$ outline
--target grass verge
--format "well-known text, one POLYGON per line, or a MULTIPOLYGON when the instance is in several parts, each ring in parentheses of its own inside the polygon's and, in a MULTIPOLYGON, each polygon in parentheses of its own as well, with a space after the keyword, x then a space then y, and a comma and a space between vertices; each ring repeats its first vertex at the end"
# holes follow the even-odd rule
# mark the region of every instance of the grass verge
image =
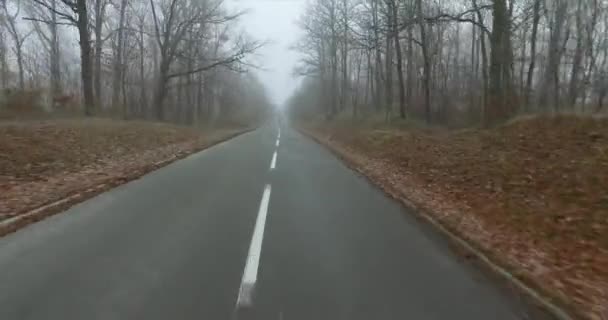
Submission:
POLYGON ((484 252, 494 261, 510 270, 514 276, 565 305, 576 314, 589 319, 606 319, 608 310, 608 181, 608 121, 604 119, 569 117, 521 119, 495 129, 446 132, 388 127, 323 123, 311 124, 304 127, 305 131, 327 146, 394 197, 425 211, 441 224, 484 252))
POLYGON ((201 130, 164 124, 93 119, 16 122, 0 123, 0 237, 33 222, 62 211, 77 203, 109 189, 132 180, 179 159, 245 132, 249 128, 219 128, 212 130, 201 130))

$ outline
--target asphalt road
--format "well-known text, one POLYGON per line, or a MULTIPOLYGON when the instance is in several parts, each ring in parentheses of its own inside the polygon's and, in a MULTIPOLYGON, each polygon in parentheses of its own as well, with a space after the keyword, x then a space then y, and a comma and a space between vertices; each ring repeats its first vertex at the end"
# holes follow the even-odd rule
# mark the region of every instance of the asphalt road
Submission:
POLYGON ((444 240, 359 176, 351 171, 322 147, 291 129, 283 128, 278 139, 278 128, 269 125, 189 157, 87 201, 59 214, 0 239, 0 320, 165 319, 261 320, 458 319, 535 319, 523 302, 452 252, 444 240))

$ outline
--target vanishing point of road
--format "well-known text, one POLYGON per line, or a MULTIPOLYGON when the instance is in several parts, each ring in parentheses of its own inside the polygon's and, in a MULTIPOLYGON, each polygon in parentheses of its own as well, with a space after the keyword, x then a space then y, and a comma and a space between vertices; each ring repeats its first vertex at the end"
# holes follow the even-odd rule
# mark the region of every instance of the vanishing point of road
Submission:
POLYGON ((270 124, 186 158, 75 206, 68 210, 0 239, 0 320, 182 319, 237 320, 364 320, 405 319, 413 320, 456 319, 475 320, 537 319, 522 300, 450 250, 445 240, 401 206, 346 167, 324 148, 290 128, 270 124))

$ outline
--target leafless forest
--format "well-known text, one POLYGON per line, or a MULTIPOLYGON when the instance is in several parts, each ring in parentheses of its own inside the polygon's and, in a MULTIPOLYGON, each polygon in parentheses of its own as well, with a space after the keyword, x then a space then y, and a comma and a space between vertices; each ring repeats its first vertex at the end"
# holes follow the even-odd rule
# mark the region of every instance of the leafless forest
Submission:
POLYGON ((416 119, 427 123, 459 126, 481 123, 491 125, 521 114, 567 112, 591 114, 604 112, 608 90, 608 3, 602 0, 311 0, 299 22, 305 33, 294 48, 305 55, 296 70, 297 74, 306 75, 306 80, 288 103, 296 114, 309 116, 321 112, 329 119, 341 113, 351 113, 354 118, 382 114, 387 118, 395 117, 416 119))
POLYGON ((2 88, 0 111, 5 117, 27 114, 76 114, 90 116, 109 116, 130 119, 150 119, 183 123, 205 123, 223 119, 245 121, 259 116, 269 105, 263 86, 252 74, 245 72, 256 63, 250 57, 264 43, 253 40, 239 30, 236 23, 244 12, 231 12, 221 0, 2 0, 0 14, 0 84, 2 88))
POLYGON ((608 297, 606 235, 607 207, 597 196, 606 197, 608 170, 606 158, 608 73, 608 1, 599 0, 310 0, 298 23, 304 32, 292 49, 304 54, 294 72, 305 78, 288 102, 291 114, 308 134, 327 146, 389 193, 418 208, 423 208, 442 223, 493 254, 523 279, 537 284, 541 291, 575 310, 582 318, 604 319, 608 297))
MULTIPOLYGON (((336 315, 367 300, 363 314, 371 315, 377 302, 380 318, 392 309, 407 312, 395 290, 405 293, 403 304, 415 297, 452 305, 480 316, 477 306, 504 316, 477 296, 489 294, 485 283, 480 292, 456 278, 462 275, 481 284, 483 278, 436 263, 447 250, 437 249, 426 234, 394 229, 415 220, 397 220, 395 204, 371 192, 369 181, 411 210, 402 213, 423 217, 478 249, 514 279, 546 299, 546 306, 581 319, 608 319, 608 0, 0 0, 0 223, 0 237, 85 199, 223 141, 230 147, 209 150, 206 157, 196 157, 126 186, 110 201, 101 200, 85 217, 105 216, 104 220, 75 220, 64 233, 48 227, 69 247, 41 246, 44 258, 30 260, 36 240, 26 239, 27 255, 0 256, 0 264, 14 268, 0 274, 20 290, 5 294, 15 315, 38 304, 27 292, 57 287, 59 292, 80 292, 79 280, 90 273, 91 291, 81 299, 97 301, 96 288, 121 290, 124 280, 96 276, 113 265, 81 264, 93 252, 113 253, 111 246, 143 234, 169 252, 172 247, 189 249, 192 240, 213 244, 249 238, 238 236, 244 221, 258 212, 253 238, 262 239, 266 214, 283 216, 289 224, 273 223, 271 241, 284 241, 294 263, 322 281, 296 283, 295 291, 318 293, 323 312, 333 294, 350 300, 335 299, 336 315), (343 274, 332 272, 362 257, 372 257, 382 277, 368 283, 359 280, 378 275, 367 265, 343 274), (269 117, 272 104, 297 87, 283 107, 293 122, 291 128, 278 116, 269 117), (309 249, 321 246, 331 270, 308 268, 309 249), (326 147, 368 180, 362 181, 319 147, 304 138, 305 134, 326 147), (437 282, 418 293, 403 285, 416 276, 422 283, 437 282), (55 286, 51 281, 57 272, 69 273, 78 262, 78 278, 65 277, 55 286), (256 20, 236 9, 260 4, 256 20), (264 187, 260 208, 248 206, 264 187), (54 252, 87 253, 71 257, 46 255, 54 252), (242 25, 254 36, 268 36, 272 43, 247 36, 242 25), (17 267, 35 265, 31 275, 17 267), (68 231, 70 227, 87 226, 90 230, 68 231), (470 290, 461 298, 462 284, 470 290), (249 73, 265 64, 270 68, 249 73)), ((127 243, 128 251, 118 250, 115 258, 129 268, 139 261, 172 261, 158 271, 188 270, 198 253, 184 251, 175 259, 166 259, 142 245, 141 256, 135 243, 127 243)), ((139 299, 123 311, 144 310, 138 303, 164 297, 148 291, 176 274, 160 274, 156 279, 141 281, 141 293, 155 299, 139 299)), ((233 317, 242 293, 254 292, 257 268, 252 278, 225 304, 233 317)), ((45 303, 43 310, 63 310, 62 302, 78 305, 69 294, 45 303)), ((202 292, 184 290, 174 297, 177 307, 202 292)), ((259 258, 263 240, 251 240, 259 250, 246 256, 259 258)), ((100 300, 99 309, 84 310, 103 314, 109 300, 100 300)), ((228 288, 237 282, 231 279, 208 288, 228 288)), ((261 310, 279 293, 267 291, 261 310)), ((310 308, 298 298, 279 302, 310 308)), ((464 254, 461 261, 483 261, 475 254, 464 254)), ((258 288, 279 288, 284 278, 258 288)), ((238 269, 216 262, 217 270, 238 269)), ((191 283, 187 273, 177 287, 191 283)), ((516 318, 540 318, 523 313, 516 318)), ((234 242, 237 253, 245 243, 234 242)))

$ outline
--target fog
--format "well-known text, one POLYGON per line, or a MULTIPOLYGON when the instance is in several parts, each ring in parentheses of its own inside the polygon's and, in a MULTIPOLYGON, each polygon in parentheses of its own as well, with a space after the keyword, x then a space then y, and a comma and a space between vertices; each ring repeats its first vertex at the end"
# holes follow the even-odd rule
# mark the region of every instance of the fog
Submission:
POLYGON ((304 8, 306 1, 302 0, 236 0, 227 2, 233 10, 247 10, 246 14, 240 20, 240 27, 256 40, 268 41, 266 45, 256 53, 252 59, 258 68, 253 69, 263 83, 273 103, 281 107, 285 101, 292 93, 298 82, 298 78, 291 75, 299 54, 290 48, 302 33, 296 23, 304 8))

